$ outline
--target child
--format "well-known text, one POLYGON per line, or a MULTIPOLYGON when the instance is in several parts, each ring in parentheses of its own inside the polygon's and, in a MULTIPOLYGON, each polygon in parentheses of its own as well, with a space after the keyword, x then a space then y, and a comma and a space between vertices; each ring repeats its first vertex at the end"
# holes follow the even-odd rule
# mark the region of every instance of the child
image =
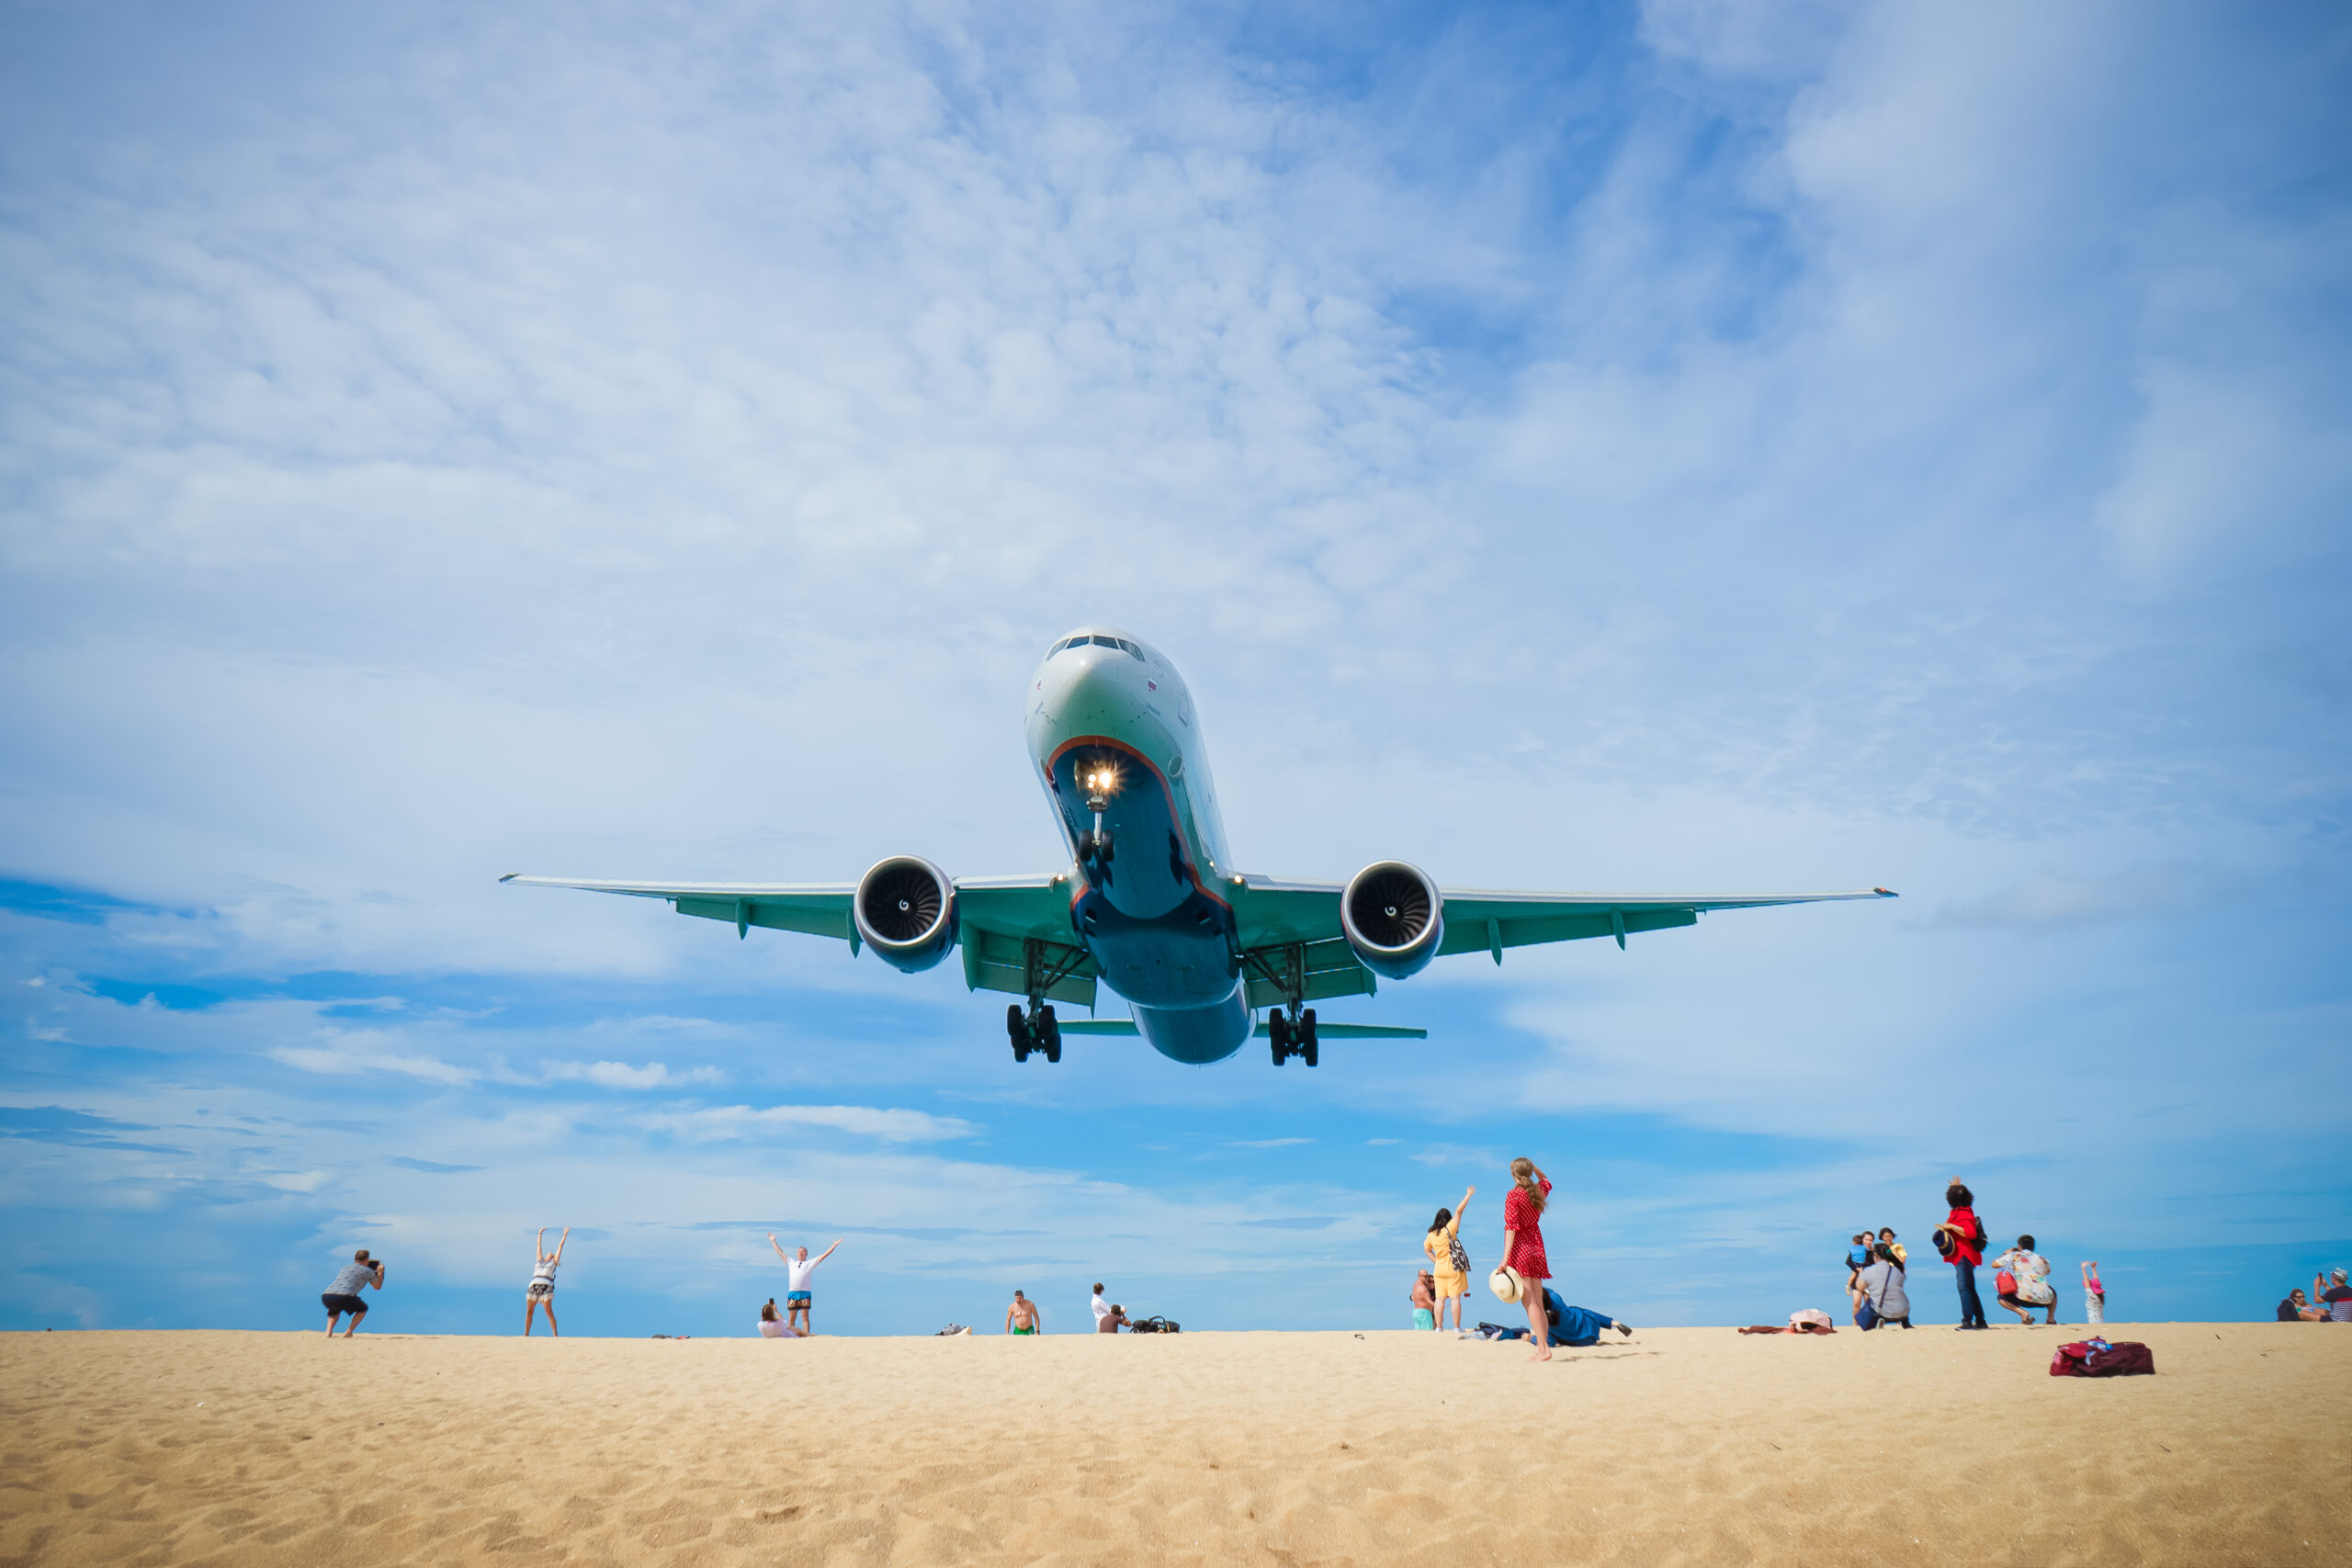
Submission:
POLYGON ((1423 1269, 1417 1273, 1416 1283, 1410 1298, 1414 1307, 1413 1323, 1417 1330, 1434 1330, 1436 1300, 1434 1280, 1430 1270, 1423 1269))
POLYGON ((1860 1270, 1869 1266, 1872 1260, 1870 1234, 1866 1231, 1853 1235, 1846 1258, 1849 1272, 1846 1287, 1849 1293, 1857 1288, 1860 1270))
POLYGON ((2085 1293, 2086 1322, 2090 1325, 2104 1325, 2104 1289, 2098 1273, 2097 1260, 2087 1260, 2081 1265, 2085 1293))

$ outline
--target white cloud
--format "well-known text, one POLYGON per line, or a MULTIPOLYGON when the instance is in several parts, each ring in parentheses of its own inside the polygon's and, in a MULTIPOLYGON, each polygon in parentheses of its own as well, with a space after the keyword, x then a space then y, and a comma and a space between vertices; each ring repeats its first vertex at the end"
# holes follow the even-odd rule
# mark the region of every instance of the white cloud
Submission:
POLYGON ((672 1072, 663 1063, 652 1062, 638 1067, 618 1061, 599 1061, 592 1063, 570 1062, 549 1062, 542 1064, 543 1077, 551 1081, 582 1080, 610 1089, 650 1089, 672 1085, 717 1083, 724 1080, 725 1075, 716 1067, 705 1066, 672 1072))
POLYGON ((479 1071, 448 1064, 432 1056, 408 1055, 353 1043, 320 1047, 280 1046, 267 1053, 274 1059, 310 1073, 332 1076, 350 1076, 371 1072, 387 1072, 454 1086, 470 1085, 482 1076, 479 1071))
POLYGON ((703 1140, 750 1138, 775 1129, 797 1126, 823 1127, 892 1143, 934 1142, 972 1136, 980 1130, 975 1124, 959 1118, 937 1116, 918 1111, 842 1105, 781 1105, 761 1108, 741 1106, 670 1111, 648 1115, 640 1121, 647 1128, 670 1131, 703 1140))

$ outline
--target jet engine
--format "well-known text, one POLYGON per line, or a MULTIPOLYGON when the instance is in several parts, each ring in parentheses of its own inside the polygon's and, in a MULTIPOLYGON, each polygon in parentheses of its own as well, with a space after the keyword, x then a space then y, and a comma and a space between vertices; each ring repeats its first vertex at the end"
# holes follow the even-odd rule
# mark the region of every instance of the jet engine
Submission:
POLYGON ((957 913, 954 884, 939 867, 919 857, 902 856, 881 860, 862 877, 854 898, 854 921, 858 936, 886 962, 903 972, 920 972, 936 965, 956 943, 957 913))
POLYGON ((1432 881, 1419 869, 1403 862, 1383 862, 1365 867, 1350 881, 1341 897, 1340 916, 1343 933, 1360 960, 1376 974, 1390 979, 1403 979, 1420 971, 1436 954, 1443 931, 1442 895, 1432 881))

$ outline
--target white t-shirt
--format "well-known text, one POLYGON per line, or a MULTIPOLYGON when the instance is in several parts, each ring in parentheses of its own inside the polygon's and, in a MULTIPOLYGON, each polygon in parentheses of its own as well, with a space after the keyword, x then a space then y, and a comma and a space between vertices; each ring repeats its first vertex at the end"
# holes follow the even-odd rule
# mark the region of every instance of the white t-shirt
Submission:
POLYGON ((1111 1306, 1101 1293, 1095 1293, 1091 1299, 1092 1314, 1098 1323, 1111 1314, 1111 1306))
POLYGON ((809 1280, 820 1260, 815 1258, 787 1260, 788 1291, 806 1291, 810 1289, 809 1280))

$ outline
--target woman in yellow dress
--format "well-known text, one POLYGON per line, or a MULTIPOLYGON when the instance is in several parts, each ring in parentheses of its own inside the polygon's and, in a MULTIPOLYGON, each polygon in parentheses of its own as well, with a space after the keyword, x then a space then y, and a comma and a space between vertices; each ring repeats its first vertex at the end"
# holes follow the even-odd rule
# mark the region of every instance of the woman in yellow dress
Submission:
POLYGON ((1461 1218, 1476 1190, 1470 1185, 1454 1210, 1439 1209, 1424 1240, 1424 1251, 1431 1260, 1438 1301, 1436 1327, 1444 1329, 1447 1302, 1453 1303, 1455 1332, 1464 1332, 1464 1305, 1468 1293, 1469 1259, 1459 1235, 1461 1218))

